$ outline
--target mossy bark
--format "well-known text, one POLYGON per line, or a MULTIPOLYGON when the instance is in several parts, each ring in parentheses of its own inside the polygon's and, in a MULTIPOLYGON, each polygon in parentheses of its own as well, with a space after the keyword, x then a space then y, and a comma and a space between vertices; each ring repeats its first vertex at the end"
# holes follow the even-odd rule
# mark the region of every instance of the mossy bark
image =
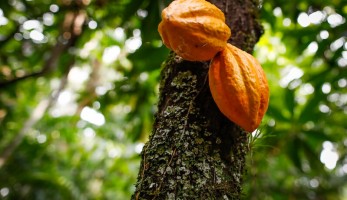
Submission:
MULTIPOLYGON (((188 62, 171 53, 162 70, 162 76, 158 109, 153 127, 153 131, 141 154, 142 158, 138 179, 132 199, 241 199, 242 179, 245 163, 245 157, 248 151, 247 142, 248 135, 220 113, 212 98, 208 84, 208 62, 188 62)), ((232 35, 229 42, 249 52, 253 49, 261 34, 262 30, 257 18, 258 6, 254 0, 215 0, 211 2, 218 6, 226 15, 227 22, 232 31, 232 35)))

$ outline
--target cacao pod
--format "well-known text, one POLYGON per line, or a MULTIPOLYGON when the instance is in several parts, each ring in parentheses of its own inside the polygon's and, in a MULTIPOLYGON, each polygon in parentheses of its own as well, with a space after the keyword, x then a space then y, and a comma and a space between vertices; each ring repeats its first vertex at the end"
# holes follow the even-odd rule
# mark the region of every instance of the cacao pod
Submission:
POLYGON ((209 73, 209 84, 212 96, 220 111, 229 119, 247 131, 250 132, 254 131, 259 125, 267 109, 269 101, 269 90, 267 80, 264 72, 258 61, 251 55, 230 44, 228 44, 225 49, 215 56, 211 62, 209 73))
POLYGON ((175 0, 166 8, 161 12, 162 20, 157 28, 159 32, 164 44, 185 60, 194 61, 204 61, 212 59, 215 55, 225 47, 231 34, 229 27, 225 23, 225 17, 223 12, 218 8, 212 4, 204 0, 175 0))

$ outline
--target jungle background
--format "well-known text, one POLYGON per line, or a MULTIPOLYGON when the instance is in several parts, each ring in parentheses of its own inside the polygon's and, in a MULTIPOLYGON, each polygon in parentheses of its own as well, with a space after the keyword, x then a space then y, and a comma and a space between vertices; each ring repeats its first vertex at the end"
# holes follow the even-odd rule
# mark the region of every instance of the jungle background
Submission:
MULTIPOLYGON (((75 0, 42 1, 36 0, 2 0, 0 4, 0 199, 129 199, 134 190, 140 162, 139 154, 151 131, 157 102, 161 65, 170 52, 162 43, 157 30, 161 10, 171 2, 167 0, 75 0)), ((247 169, 244 179, 244 199, 332 199, 347 199, 347 0, 324 1, 320 0, 284 1, 265 0, 261 2, 260 15, 264 32, 253 53, 262 64, 268 78, 271 92, 269 109, 259 129, 250 135, 247 169)))

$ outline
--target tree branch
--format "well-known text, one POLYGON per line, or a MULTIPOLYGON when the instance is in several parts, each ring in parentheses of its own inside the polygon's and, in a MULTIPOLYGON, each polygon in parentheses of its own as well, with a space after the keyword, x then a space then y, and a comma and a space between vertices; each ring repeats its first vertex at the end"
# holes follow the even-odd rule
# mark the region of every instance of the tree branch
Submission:
MULTIPOLYGON (((248 150, 248 135, 223 115, 214 102, 210 92, 209 86, 206 82, 209 66, 209 62, 191 62, 180 60, 171 53, 162 70, 158 108, 153 127, 153 131, 144 147, 141 155, 142 159, 135 189, 132 200, 146 199, 240 199, 242 194, 242 176, 244 171, 246 155, 248 150)), ((252 0, 241 1, 237 0, 210 0, 225 13, 227 23, 233 32, 229 42, 250 52, 259 38, 260 27, 257 21, 256 14, 258 10, 253 5, 252 0)))
POLYGON ((56 68, 57 64, 57 62, 63 52, 74 44, 73 43, 72 41, 65 45, 60 42, 57 43, 54 47, 49 58, 44 64, 41 70, 39 71, 24 75, 24 76, 19 77, 5 81, 0 82, 0 88, 3 88, 16 83, 20 81, 25 80, 29 78, 38 77, 42 76, 52 71, 56 68))
MULTIPOLYGON (((26 78, 38 76, 49 72, 55 70, 58 60, 63 52, 70 47, 74 46, 77 39, 82 33, 83 29, 82 28, 83 23, 86 17, 86 13, 81 10, 77 10, 79 11, 72 13, 72 12, 65 14, 65 19, 63 25, 63 33, 67 31, 71 32, 71 36, 66 45, 63 44, 63 42, 58 41, 51 53, 50 57, 45 63, 41 71, 30 75, 26 75, 24 79, 16 79, 0 84, 0 86, 4 86, 10 84, 9 82, 15 83, 17 81, 26 79, 26 78)), ((66 86, 68 74, 75 61, 75 57, 73 56, 71 61, 68 66, 63 78, 61 79, 60 86, 57 92, 51 90, 51 96, 47 99, 43 99, 37 106, 32 113, 30 117, 24 124, 22 128, 0 154, 0 168, 4 165, 15 150, 20 144, 23 140, 28 131, 42 118, 45 113, 54 103, 65 86, 66 86)))
POLYGON ((32 113, 29 119, 25 122, 23 127, 22 128, 12 140, 4 149, 1 153, 0 156, 0 168, 4 165, 15 150, 20 144, 23 140, 25 136, 28 132, 43 116, 46 112, 56 101, 62 91, 65 87, 67 83, 67 80, 68 74, 74 63, 74 57, 72 61, 72 62, 69 63, 68 68, 64 74, 60 82, 60 85, 57 91, 51 91, 50 97, 48 99, 46 98, 40 101, 40 102, 36 107, 32 113))
POLYGON ((40 77, 49 73, 55 70, 57 66, 59 58, 60 58, 61 54, 71 47, 75 45, 76 40, 81 33, 83 23, 86 17, 84 12, 78 11, 74 13, 68 12, 65 16, 65 18, 63 23, 62 30, 58 37, 56 45, 52 49, 50 56, 46 61, 40 71, 34 72, 23 76, 8 80, 0 82, 0 89, 16 83, 20 81, 35 77, 40 77), (62 40, 64 33, 70 33, 71 37, 67 40, 62 40))

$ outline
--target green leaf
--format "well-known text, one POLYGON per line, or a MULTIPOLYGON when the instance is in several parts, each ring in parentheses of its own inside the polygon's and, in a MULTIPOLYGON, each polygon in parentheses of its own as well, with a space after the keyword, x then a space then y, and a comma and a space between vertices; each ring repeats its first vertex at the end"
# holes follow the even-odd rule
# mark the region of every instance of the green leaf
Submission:
POLYGON ((277 121, 286 122, 290 122, 290 119, 286 117, 284 112, 282 111, 284 110, 277 107, 270 103, 269 108, 268 106, 268 110, 266 114, 267 115, 273 117, 277 121))
POLYGON ((292 119, 293 117, 294 119, 294 112, 296 104, 295 101, 295 90, 292 90, 288 88, 285 89, 285 94, 284 98, 285 105, 289 111, 292 119))
POLYGON ((306 158, 309 162, 311 170, 315 171, 319 171, 324 172, 324 168, 322 163, 321 163, 319 158, 320 154, 320 152, 315 151, 315 149, 311 147, 311 145, 307 142, 302 142, 302 146, 303 154, 304 152, 306 158))
POLYGON ((295 137, 292 141, 288 141, 287 150, 287 154, 290 159, 294 165, 299 171, 303 172, 302 165, 302 159, 300 155, 300 151, 302 146, 302 141, 300 139, 296 138, 295 137))
POLYGON ((122 13, 122 22, 120 26, 124 26, 125 22, 126 24, 132 16, 136 15, 137 10, 142 6, 144 2, 147 2, 147 0, 135 0, 137 1, 132 0, 126 5, 124 11, 122 13))
POLYGON ((145 8, 148 12, 148 16, 142 21, 141 29, 142 37, 144 43, 151 42, 155 39, 161 39, 157 30, 157 26, 161 20, 160 13, 159 5, 157 1, 150 1, 149 5, 145 8))
POLYGON ((304 107, 299 115, 298 121, 302 123, 302 124, 308 121, 316 121, 320 118, 321 114, 318 109, 319 104, 323 96, 315 94, 317 95, 314 95, 310 98, 308 100, 304 107))
POLYGON ((165 60, 169 53, 169 49, 167 49, 164 45, 160 48, 154 47, 151 45, 144 44, 143 46, 134 53, 130 55, 129 54, 129 59, 132 60, 137 72, 142 71, 150 71, 158 69, 160 69, 162 62, 165 60))

